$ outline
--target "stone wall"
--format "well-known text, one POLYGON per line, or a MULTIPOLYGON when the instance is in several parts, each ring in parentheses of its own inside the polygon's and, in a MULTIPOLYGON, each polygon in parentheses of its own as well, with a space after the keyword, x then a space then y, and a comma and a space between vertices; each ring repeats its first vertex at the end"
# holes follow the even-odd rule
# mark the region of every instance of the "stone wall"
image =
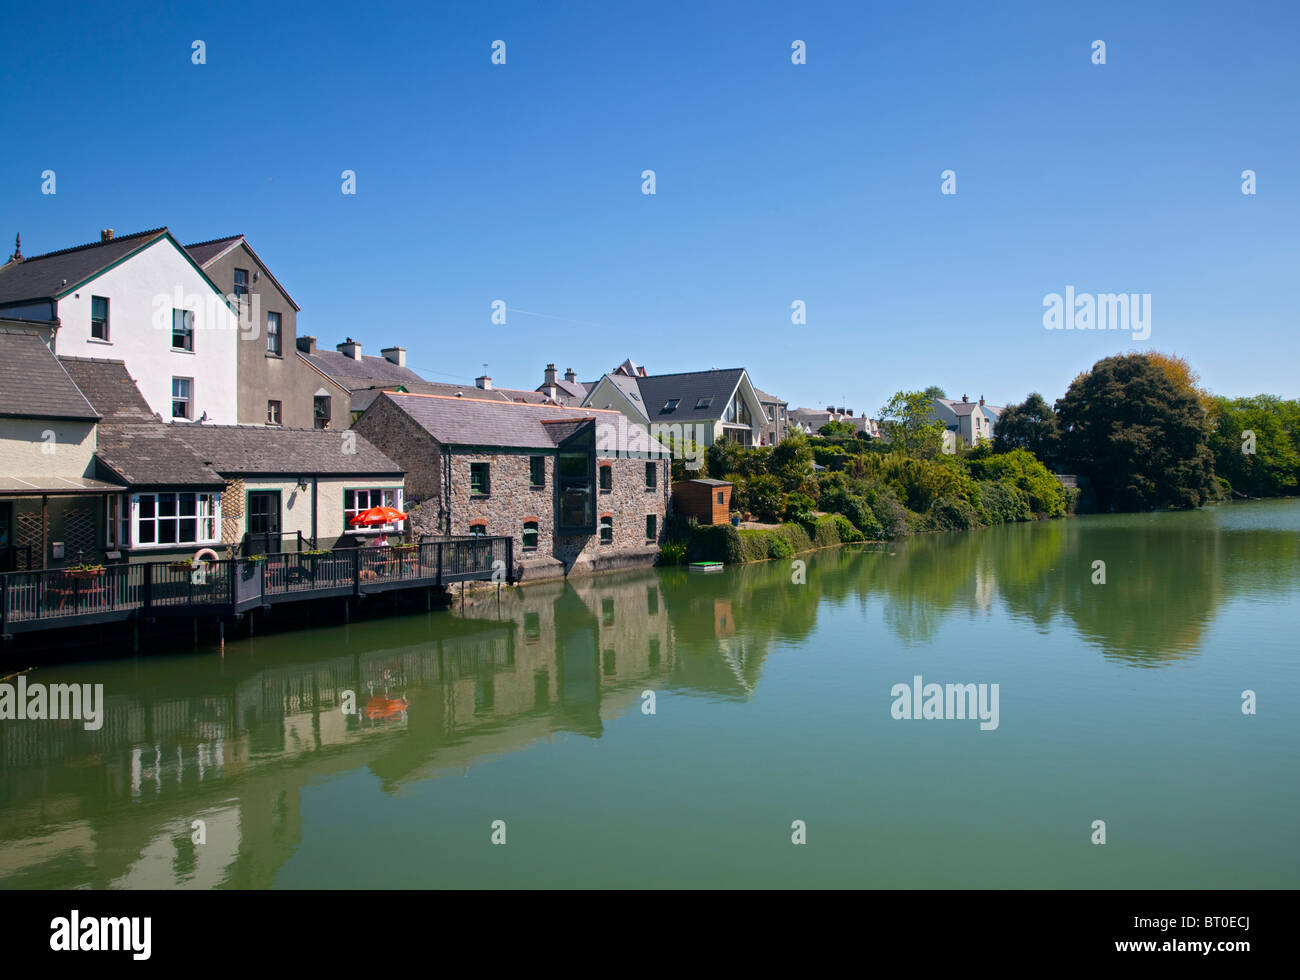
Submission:
POLYGON ((404 495, 404 510, 408 513, 410 530, 417 542, 420 536, 445 533, 441 513, 441 451, 437 442, 421 427, 389 400, 380 396, 352 428, 406 471, 404 495))

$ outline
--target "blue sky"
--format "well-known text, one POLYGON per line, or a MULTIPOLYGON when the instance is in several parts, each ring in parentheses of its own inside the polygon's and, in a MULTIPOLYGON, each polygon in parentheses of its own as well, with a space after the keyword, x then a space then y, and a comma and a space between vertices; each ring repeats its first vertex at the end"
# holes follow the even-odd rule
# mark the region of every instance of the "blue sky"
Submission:
POLYGON ((802 406, 845 405, 873 414, 894 390, 930 385, 1007 404, 1034 390, 1059 398, 1073 376, 1107 354, 1146 347, 1185 355, 1216 393, 1296 395, 1300 189, 1300 5, 1292 3, 1050 4, 528 3, 391 4, 45 4, 7 12, 0 52, 6 144, 0 156, 0 241, 7 256, 17 230, 29 255, 94 240, 105 226, 121 234, 167 224, 184 243, 242 232, 302 307, 297 328, 329 346, 351 334, 372 354, 395 342, 430 380, 471 381, 486 363, 497 386, 535 388, 548 360, 591 380, 629 356, 655 373, 745 365, 757 385, 802 406), (1043 297, 1070 284, 1079 292, 1152 294, 1151 337, 1043 329, 1043 297), (790 64, 793 40, 807 42, 807 65, 790 64), (1244 169, 1257 172, 1257 195, 1240 193, 1244 169), (57 195, 41 194, 43 170, 57 172, 57 195), (955 171, 957 194, 940 194, 940 173, 955 171), (357 173, 356 196, 340 193, 344 169, 357 173), (507 303, 507 324, 490 323, 492 301, 507 303), (656 171, 656 195, 641 193, 643 169, 656 171), (807 325, 791 324, 792 301, 806 303, 807 325), (495 39, 506 41, 506 65, 490 64, 495 39), (1106 65, 1091 63, 1093 40, 1106 41, 1106 65), (193 40, 205 41, 207 64, 191 64, 193 40))

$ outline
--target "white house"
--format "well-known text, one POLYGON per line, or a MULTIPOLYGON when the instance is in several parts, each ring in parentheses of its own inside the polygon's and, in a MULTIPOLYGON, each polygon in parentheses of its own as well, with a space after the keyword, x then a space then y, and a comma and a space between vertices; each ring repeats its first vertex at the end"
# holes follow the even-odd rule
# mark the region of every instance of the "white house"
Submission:
POLYGON ((720 441, 731 441, 744 446, 760 446, 768 415, 744 368, 659 375, 648 375, 634 366, 631 372, 626 369, 630 361, 619 368, 601 377, 584 399, 583 407, 619 410, 630 420, 647 426, 654 437, 693 440, 704 448, 720 441))
POLYGON ((987 405, 982 395, 977 402, 972 402, 964 394, 960 401, 943 398, 934 398, 931 412, 932 417, 944 423, 947 430, 954 433, 966 447, 973 447, 981 440, 992 440, 994 433, 994 427, 1003 407, 987 405))
POLYGON ((107 358, 124 362, 152 410, 169 421, 237 422, 239 318, 236 309, 165 228, 118 237, 105 230, 99 242, 25 258, 20 247, 0 270, 0 317, 51 327, 54 351, 61 355, 107 358))

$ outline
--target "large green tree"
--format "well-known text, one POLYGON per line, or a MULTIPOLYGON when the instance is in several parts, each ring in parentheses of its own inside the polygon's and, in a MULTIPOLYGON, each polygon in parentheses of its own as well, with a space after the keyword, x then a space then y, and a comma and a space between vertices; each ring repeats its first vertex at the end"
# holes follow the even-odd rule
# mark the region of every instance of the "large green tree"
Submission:
POLYGON ((933 399, 923 391, 898 391, 880 411, 880 420, 882 428, 892 447, 912 456, 920 458, 931 458, 939 454, 942 443, 943 423, 935 418, 933 410, 933 399))
POLYGON ((1215 460, 1216 474, 1226 480, 1234 493, 1247 496, 1295 495, 1300 487, 1300 403, 1268 395, 1259 395, 1248 398, 1229 399, 1222 397, 1212 399, 1210 444, 1215 460))
POLYGON ((1000 454, 1022 448, 1031 453, 1047 467, 1056 468, 1059 459, 1060 441, 1060 428, 1056 413, 1039 393, 1033 391, 1023 403, 1007 406, 998 418, 994 439, 994 450, 1000 454))
POLYGON ((1213 470, 1205 411, 1194 393, 1172 382, 1161 366, 1140 353, 1103 358, 1088 372, 1077 377, 1056 407, 1061 431, 1062 461, 1067 469, 1089 477, 1100 508, 1107 510, 1139 510, 1160 507, 1196 507, 1210 499, 1214 493, 1213 470))

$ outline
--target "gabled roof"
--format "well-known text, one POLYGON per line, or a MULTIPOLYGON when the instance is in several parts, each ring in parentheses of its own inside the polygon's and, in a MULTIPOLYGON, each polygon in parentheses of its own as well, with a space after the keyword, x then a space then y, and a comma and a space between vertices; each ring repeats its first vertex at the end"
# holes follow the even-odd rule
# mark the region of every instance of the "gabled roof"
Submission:
POLYGON ((776 396, 755 388, 754 391, 760 402, 775 404, 788 404, 785 399, 776 396))
POLYGON ((253 249, 244 236, 240 234, 184 246, 186 251, 201 268, 205 268, 242 243, 252 257, 294 308, 295 311, 300 311, 300 307, 253 249))
POLYGON ((33 256, 0 266, 0 303, 58 298, 169 233, 164 227, 33 256))
POLYGON ((29 330, 0 328, 0 416, 94 421, 101 417, 39 335, 29 330))
POLYGON ((581 408, 416 394, 386 393, 380 397, 388 399, 442 445, 553 449, 584 425, 603 419, 615 425, 620 417, 618 412, 581 408))
POLYGON ((626 393, 626 383, 634 384, 649 422, 666 422, 717 420, 724 416, 728 403, 745 373, 743 368, 728 369, 626 378, 607 375, 608 379, 626 393), (672 410, 665 410, 665 406, 675 398, 678 404, 672 410), (697 407, 703 399, 708 403, 697 407))
POLYGON ((940 398, 935 401, 938 401, 959 417, 972 414, 974 409, 980 407, 978 402, 966 401, 961 401, 940 398))

